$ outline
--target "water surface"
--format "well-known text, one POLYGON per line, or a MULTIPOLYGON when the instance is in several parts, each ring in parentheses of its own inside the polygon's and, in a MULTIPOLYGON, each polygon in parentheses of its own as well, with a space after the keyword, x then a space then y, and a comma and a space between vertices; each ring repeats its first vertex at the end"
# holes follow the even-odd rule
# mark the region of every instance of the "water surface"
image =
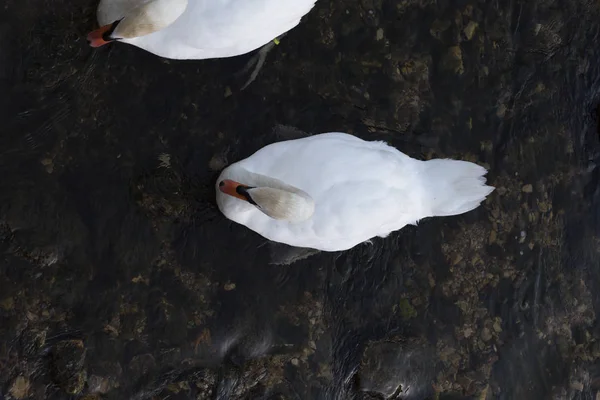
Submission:
POLYGON ((598 42, 600 3, 582 0, 484 1, 319 1, 314 10, 271 53, 256 82, 240 93, 244 79, 233 77, 250 56, 219 60, 180 62, 164 60, 122 43, 93 50, 86 45, 85 34, 94 27, 95 2, 67 0, 5 0, 0 11, 0 174, 0 398, 78 399, 595 399, 600 388, 600 333, 596 318, 599 305, 599 149, 596 110, 600 85, 598 42), (321 253, 287 266, 270 265, 272 248, 258 235, 223 218, 214 204, 214 182, 221 168, 282 137, 278 124, 313 133, 344 131, 366 139, 385 140, 413 157, 466 159, 486 166, 496 190, 480 208, 463 216, 432 219, 343 253, 321 253))

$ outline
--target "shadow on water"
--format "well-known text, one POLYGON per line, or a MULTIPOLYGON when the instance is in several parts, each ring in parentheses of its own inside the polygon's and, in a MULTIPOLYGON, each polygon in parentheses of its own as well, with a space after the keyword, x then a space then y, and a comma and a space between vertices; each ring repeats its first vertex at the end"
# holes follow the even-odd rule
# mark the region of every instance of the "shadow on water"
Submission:
POLYGON ((599 55, 597 51, 599 3, 583 0, 496 1, 319 1, 315 9, 271 53, 257 80, 243 93, 233 75, 248 58, 182 62, 163 60, 124 44, 91 50, 83 38, 94 25, 95 2, 6 0, 0 13, 0 174, 0 398, 171 399, 595 399, 600 388, 600 335, 596 315, 600 306, 598 144, 599 55), (483 206, 463 216, 429 220, 343 253, 319 253, 288 266, 270 265, 273 248, 263 238, 224 219, 214 204, 214 181, 222 168, 283 137, 272 129, 281 123, 308 132, 345 131, 367 139, 386 140, 411 156, 461 158, 490 167, 489 180, 497 189, 483 206))

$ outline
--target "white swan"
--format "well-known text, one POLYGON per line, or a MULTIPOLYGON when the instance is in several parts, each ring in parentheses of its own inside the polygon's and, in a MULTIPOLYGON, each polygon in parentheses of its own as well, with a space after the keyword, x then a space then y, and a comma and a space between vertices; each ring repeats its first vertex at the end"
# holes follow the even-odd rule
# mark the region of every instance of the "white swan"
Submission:
POLYGON ((475 209, 495 188, 485 185, 486 169, 473 163, 455 160, 439 159, 424 161, 413 159, 383 142, 366 141, 345 133, 327 133, 299 139, 280 142, 266 146, 247 158, 231 165, 222 171, 216 185, 216 198, 219 209, 229 219, 245 226, 270 240, 294 246, 327 251, 347 250, 376 236, 385 237, 390 233, 426 217, 456 215, 475 209))
MULTIPOLYGON (((302 17, 312 9, 317 0, 295 0, 291 1, 273 0, 101 0, 96 13, 100 28, 88 34, 88 40, 92 47, 98 47, 115 40, 136 46, 156 55, 172 59, 206 59, 230 57, 245 54, 270 42, 298 25, 302 17)), ((259 70, 267 51, 272 47, 267 47, 258 60, 257 66, 259 70)), ((253 76, 259 71, 255 70, 253 76)))

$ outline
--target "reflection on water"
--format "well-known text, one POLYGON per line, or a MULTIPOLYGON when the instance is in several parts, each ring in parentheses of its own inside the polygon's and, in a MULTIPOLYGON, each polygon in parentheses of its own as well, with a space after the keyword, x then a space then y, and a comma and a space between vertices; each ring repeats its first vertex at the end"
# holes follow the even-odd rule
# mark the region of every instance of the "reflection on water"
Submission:
POLYGON ((258 79, 243 93, 233 75, 248 57, 198 62, 178 62, 159 59, 130 46, 116 45, 93 51, 85 45, 85 34, 93 25, 94 5, 60 0, 47 7, 36 0, 7 0, 0 14, 0 80, 3 133, 0 137, 0 249, 0 397, 43 399, 79 398, 94 399, 394 399, 593 399, 600 388, 600 334, 596 322, 600 276, 598 268, 598 142, 596 109, 600 77, 596 42, 600 4, 595 2, 539 0, 531 2, 319 1, 314 11, 272 51, 258 79), (215 208, 213 184, 221 168, 282 137, 272 129, 280 123, 309 132, 345 131, 367 139, 386 140, 411 156, 461 158, 490 167, 489 182, 498 188, 481 208, 460 217, 432 219, 344 253, 319 253, 286 266, 269 263, 280 251, 249 230, 226 221, 215 208))

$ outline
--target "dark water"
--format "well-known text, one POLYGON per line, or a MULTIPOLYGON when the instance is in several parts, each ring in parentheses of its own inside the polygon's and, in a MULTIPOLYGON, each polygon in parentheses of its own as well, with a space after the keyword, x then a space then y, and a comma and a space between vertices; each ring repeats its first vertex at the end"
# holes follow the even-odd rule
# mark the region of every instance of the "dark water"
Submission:
POLYGON ((597 1, 427 1, 409 0, 319 1, 315 9, 272 51, 257 80, 244 92, 238 90, 245 79, 233 77, 250 57, 192 62, 166 61, 124 44, 91 50, 84 35, 94 27, 95 1, 5 0, 0 10, 0 320, 0 398, 73 399, 596 399, 600 388, 599 272, 599 151, 597 111, 600 83, 598 44, 600 5, 597 1), (345 131, 367 139, 385 139, 411 156, 463 158, 490 167, 489 182, 498 188, 481 208, 460 217, 432 219, 344 253, 321 253, 288 266, 270 265, 272 249, 263 238, 222 218, 214 203, 213 183, 221 168, 282 137, 272 129, 282 123, 309 132, 345 131))

